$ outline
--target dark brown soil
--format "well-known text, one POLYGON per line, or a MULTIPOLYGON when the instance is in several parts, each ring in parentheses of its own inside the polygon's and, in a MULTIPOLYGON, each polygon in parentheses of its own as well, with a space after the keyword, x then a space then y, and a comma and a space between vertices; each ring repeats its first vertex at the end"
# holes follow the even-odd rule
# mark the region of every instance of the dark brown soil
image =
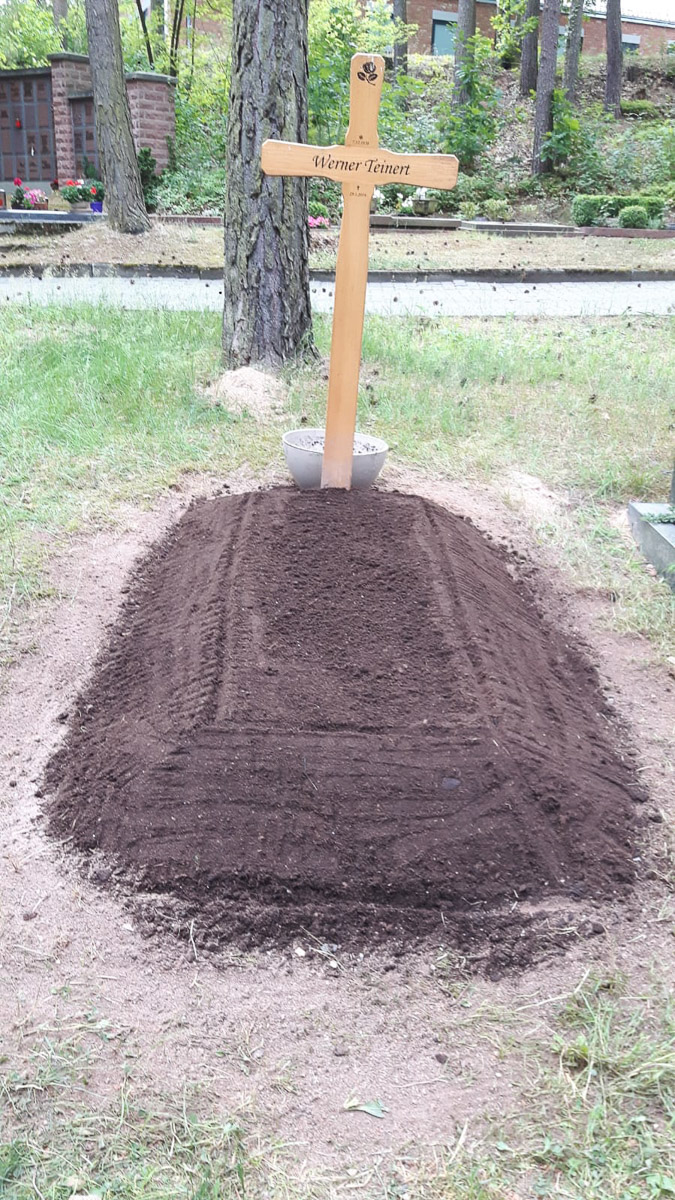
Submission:
POLYGON ((632 880, 633 800, 641 797, 606 710, 593 667, 560 631, 544 622, 528 584, 516 580, 512 561, 466 521, 419 497, 381 493, 307 493, 278 489, 197 502, 139 568, 120 619, 70 722, 65 744, 48 768, 50 828, 82 850, 102 850, 143 893, 160 893, 156 907, 174 927, 192 921, 202 944, 287 942, 302 931, 340 943, 453 935, 467 948, 486 936, 503 944, 505 958, 525 958, 526 901, 557 897, 587 900, 624 896, 632 880))

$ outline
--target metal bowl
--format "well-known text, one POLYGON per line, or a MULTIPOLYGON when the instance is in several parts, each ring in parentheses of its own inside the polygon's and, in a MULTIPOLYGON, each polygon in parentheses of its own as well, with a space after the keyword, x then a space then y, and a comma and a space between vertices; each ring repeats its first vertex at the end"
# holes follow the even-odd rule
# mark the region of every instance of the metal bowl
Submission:
MULTIPOLYGON (((304 428, 287 432, 283 437, 283 446, 286 462, 296 484, 302 489, 315 489, 320 487, 323 458, 323 448, 325 432, 324 428, 304 428)), ((378 476, 384 464, 388 451, 388 445, 382 439, 368 435, 356 433, 354 439, 354 449, 352 473, 352 488, 364 488, 370 486, 378 476)))

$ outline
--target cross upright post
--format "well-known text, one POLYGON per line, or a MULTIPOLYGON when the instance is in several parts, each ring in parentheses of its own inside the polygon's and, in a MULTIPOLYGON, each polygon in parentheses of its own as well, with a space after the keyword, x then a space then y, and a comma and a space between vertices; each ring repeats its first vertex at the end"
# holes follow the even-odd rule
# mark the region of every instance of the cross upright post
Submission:
POLYGON ((350 489, 352 465, 368 269, 370 206, 375 186, 390 183, 423 185, 448 190, 456 185, 459 161, 452 155, 402 155, 379 149, 378 118, 385 63, 380 55, 357 54, 352 57, 350 83, 350 119, 344 146, 321 147, 267 140, 262 147, 262 170, 269 175, 321 176, 342 182, 343 212, 337 261, 328 397, 321 487, 350 489))

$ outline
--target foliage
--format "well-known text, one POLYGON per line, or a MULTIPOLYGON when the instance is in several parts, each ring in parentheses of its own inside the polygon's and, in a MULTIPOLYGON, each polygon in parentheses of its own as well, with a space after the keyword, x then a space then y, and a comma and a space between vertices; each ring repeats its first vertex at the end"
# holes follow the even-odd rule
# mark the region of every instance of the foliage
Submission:
POLYGON ((222 216, 224 207, 225 173, 224 168, 211 168, 206 170, 179 168, 173 172, 165 171, 156 187, 155 194, 155 201, 158 213, 167 212, 222 216))
POLYGON ((154 173, 157 163, 149 148, 143 147, 137 152, 137 159, 144 201, 146 208, 149 212, 155 211, 157 204, 156 195, 161 176, 154 173))
POLYGON ((490 17, 495 34, 495 46, 500 65, 507 69, 514 67, 519 60, 523 37, 538 27, 538 17, 525 18, 527 0, 500 0, 495 13, 490 17))
POLYGON ((631 117, 654 120, 659 118, 660 114, 658 107, 651 101, 644 99, 621 100, 621 114, 625 117, 631 117))
POLYGON ((308 195, 310 204, 317 203, 325 207, 329 216, 333 219, 338 218, 341 212, 342 196, 342 189, 340 184, 332 180, 313 176, 309 181, 308 195))
POLYGON ((572 201, 572 216, 576 225, 583 226, 606 223, 608 219, 619 217, 624 210, 639 207, 644 211, 649 221, 662 221, 665 205, 664 196, 653 196, 636 194, 623 196, 615 195, 577 195, 572 201))
POLYGON ((573 150, 576 138, 580 130, 580 122, 573 105, 560 87, 553 90, 552 103, 552 130, 544 136, 542 148, 542 160, 551 167, 557 167, 568 160, 573 150))
POLYGON ((81 178, 77 180, 67 179, 60 190, 61 195, 67 202, 72 204, 83 201, 91 202, 93 200, 102 201, 104 197, 104 186, 102 182, 89 178, 81 178))
POLYGON ((328 207, 324 203, 310 199, 308 203, 308 212, 310 217, 316 218, 320 217, 329 218, 330 215, 328 207))
POLYGON ((646 208, 641 205, 631 205, 622 209, 619 214, 619 225, 623 228, 647 228, 649 224, 649 217, 646 208))
MULTIPOLYGON (((310 63, 308 97, 310 142, 325 144, 342 142, 348 124, 351 57, 355 51, 389 54, 394 41, 406 41, 415 31, 417 27, 392 21, 388 0, 375 0, 364 9, 354 0, 314 0, 310 7, 309 28, 309 59, 310 63)), ((386 79, 383 85, 379 127, 383 142, 395 150, 413 150, 426 147, 428 134, 433 134, 434 124, 425 113, 411 111, 411 105, 423 90, 423 83, 401 75, 395 84, 386 79)))
POLYGON ((10 201, 13 209, 32 209, 44 204, 47 200, 46 193, 40 189, 33 189, 26 186, 18 176, 13 181, 15 190, 11 195, 10 201))
POLYGON ((0 6, 0 69, 13 69, 46 66, 48 62, 48 55, 64 49, 73 52, 86 52, 86 31, 83 0, 70 0, 68 19, 61 23, 57 32, 51 7, 31 0, 6 0, 0 6))
POLYGON ((489 199, 484 202, 482 206, 482 214, 489 219, 495 221, 507 221, 511 219, 513 215, 513 211, 507 200, 499 199, 489 199))
POLYGON ((478 203, 470 201, 462 201, 460 209, 460 214, 464 220, 474 220, 480 213, 480 206, 478 203))
POLYGON ((223 167, 226 159, 227 133, 227 119, 230 79, 230 57, 227 48, 211 40, 210 45, 202 45, 198 40, 193 60, 179 73, 175 97, 176 123, 175 153, 177 165, 194 169, 207 166, 223 167))
POLYGON ((470 170, 477 159, 496 139, 499 128, 499 95, 493 79, 494 55, 489 39, 478 33, 467 40, 464 54, 456 71, 456 82, 467 98, 465 103, 455 109, 448 101, 441 106, 440 127, 444 151, 458 155, 461 168, 470 170))

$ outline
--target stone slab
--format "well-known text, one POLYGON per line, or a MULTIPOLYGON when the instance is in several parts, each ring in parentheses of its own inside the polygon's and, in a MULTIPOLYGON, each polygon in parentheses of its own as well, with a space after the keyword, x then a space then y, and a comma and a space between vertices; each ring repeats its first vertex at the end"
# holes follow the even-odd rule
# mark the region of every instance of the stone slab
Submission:
POLYGON ((630 502, 628 506, 629 521, 634 538, 643 554, 675 592, 675 523, 661 523, 645 518, 673 512, 672 505, 650 503, 630 502))

